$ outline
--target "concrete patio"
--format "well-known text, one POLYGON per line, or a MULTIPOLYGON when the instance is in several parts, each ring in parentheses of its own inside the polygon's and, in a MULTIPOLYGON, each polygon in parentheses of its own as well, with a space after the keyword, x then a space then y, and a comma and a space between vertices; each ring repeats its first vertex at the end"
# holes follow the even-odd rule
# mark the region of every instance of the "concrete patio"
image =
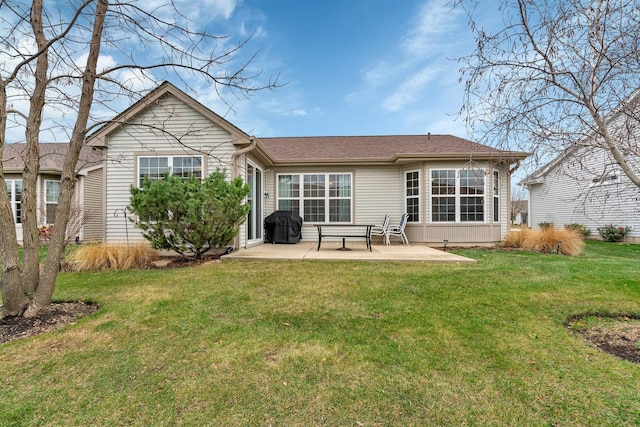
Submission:
POLYGON ((222 259, 250 260, 330 260, 353 261, 375 261, 437 263, 473 263, 477 261, 465 257, 422 245, 412 245, 406 246, 399 244, 388 246, 380 244, 374 244, 371 251, 367 250, 365 242, 347 241, 345 246, 351 250, 339 250, 342 246, 342 241, 327 241, 323 240, 321 249, 317 252, 317 242, 306 241, 295 244, 264 244, 235 251, 222 257, 222 259))

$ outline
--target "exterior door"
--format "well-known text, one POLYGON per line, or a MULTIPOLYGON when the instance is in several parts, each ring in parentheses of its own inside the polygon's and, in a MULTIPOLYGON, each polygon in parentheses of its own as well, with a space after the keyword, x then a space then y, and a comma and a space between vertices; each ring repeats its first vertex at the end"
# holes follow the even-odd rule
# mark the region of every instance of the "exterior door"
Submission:
POLYGON ((250 163, 247 169, 247 175, 246 179, 250 189, 248 197, 248 201, 250 208, 247 220, 247 239, 249 243, 255 243, 262 240, 263 236, 262 217, 263 208, 262 206, 263 184, 263 171, 250 163))

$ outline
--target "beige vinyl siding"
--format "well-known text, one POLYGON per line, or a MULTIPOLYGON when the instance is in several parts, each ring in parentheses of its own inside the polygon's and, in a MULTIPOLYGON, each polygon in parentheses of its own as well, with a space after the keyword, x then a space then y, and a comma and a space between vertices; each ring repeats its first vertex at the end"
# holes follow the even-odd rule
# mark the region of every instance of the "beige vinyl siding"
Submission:
MULTIPOLYGON (((448 162, 427 162, 399 167, 395 166, 320 167, 274 168, 267 173, 265 183, 265 192, 269 194, 269 198, 265 200, 265 215, 273 212, 277 207, 276 177, 280 174, 301 173, 353 173, 353 223, 364 224, 381 224, 385 214, 390 213, 392 226, 397 225, 405 208, 405 173, 416 170, 420 171, 420 222, 409 223, 405 229, 411 243, 424 243, 436 246, 441 245, 444 239, 460 244, 493 244, 499 242, 508 231, 509 176, 506 170, 499 168, 500 176, 500 220, 498 224, 492 221, 493 191, 489 174, 486 178, 485 207, 485 221, 480 223, 432 223, 430 218, 430 169, 460 169, 464 167, 464 163, 448 162)), ((314 225, 304 223, 303 228, 303 240, 313 241, 317 240, 317 231, 314 225)), ((482 163, 481 167, 491 172, 497 167, 482 163)))
POLYGON ((479 163, 473 166, 485 170, 484 221, 480 222, 469 222, 445 223, 433 222, 431 218, 431 171, 451 169, 458 171, 462 169, 469 168, 468 164, 456 162, 427 162, 423 170, 421 208, 423 224, 408 224, 406 232, 410 241, 424 243, 436 246, 442 245, 445 238, 451 244, 492 244, 500 242, 508 232, 510 220, 508 214, 509 192, 509 182, 508 171, 504 168, 485 162, 479 163), (500 212, 499 223, 493 222, 493 187, 492 182, 494 169, 499 171, 500 187, 500 212))
POLYGON ((598 235, 597 228, 604 225, 612 224, 622 226, 629 226, 633 228, 628 235, 628 240, 640 240, 640 192, 619 169, 614 168, 619 178, 618 183, 593 184, 593 178, 599 175, 604 168, 614 163, 610 156, 604 150, 592 151, 583 150, 575 156, 580 161, 568 160, 549 171, 543 178, 541 183, 529 186, 530 201, 529 226, 536 228, 540 222, 551 222, 557 227, 562 227, 566 224, 579 223, 588 227, 594 236, 598 235))
POLYGON ((104 186, 103 171, 101 168, 89 172, 84 179, 83 187, 84 191, 83 197, 84 197, 83 209, 87 218, 83 228, 83 234, 82 239, 86 241, 100 241, 103 237, 105 218, 103 200, 103 190, 104 186))
POLYGON ((171 96, 166 96, 108 137, 108 158, 106 164, 106 234, 108 242, 125 242, 127 226, 130 241, 143 241, 140 230, 130 223, 126 225, 123 216, 114 217, 114 212, 121 209, 126 209, 130 200, 130 186, 137 185, 138 169, 137 159, 141 156, 186 155, 204 155, 203 176, 218 169, 224 169, 229 176, 231 172, 231 155, 235 150, 230 133, 224 130, 186 104, 171 96), (165 132, 159 132, 146 125, 163 126, 165 132))
MULTIPOLYGON (((402 184, 402 170, 396 167, 342 167, 328 166, 324 167, 275 168, 268 172, 265 182, 265 192, 269 194, 269 198, 265 200, 265 214, 267 215, 277 209, 277 175, 283 174, 344 173, 352 174, 352 224, 381 224, 385 213, 390 213, 393 221, 398 221, 403 211, 402 184)), ((317 240, 317 230, 313 223, 303 223, 302 240, 312 241, 317 240)))

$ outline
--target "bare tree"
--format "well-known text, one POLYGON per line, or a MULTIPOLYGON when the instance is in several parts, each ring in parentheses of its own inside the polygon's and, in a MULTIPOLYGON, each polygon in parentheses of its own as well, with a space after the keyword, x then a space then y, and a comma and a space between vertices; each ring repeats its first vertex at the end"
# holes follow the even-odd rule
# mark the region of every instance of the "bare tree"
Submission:
POLYGON ((640 187, 640 135, 637 131, 640 117, 638 105, 640 77, 640 4, 635 0, 566 0, 554 2, 531 0, 502 0, 497 11, 503 16, 503 25, 496 32, 487 32, 475 19, 481 3, 474 0, 454 0, 455 6, 463 8, 468 13, 477 44, 474 54, 461 58, 463 78, 466 84, 463 114, 476 138, 485 142, 533 152, 535 160, 547 162, 551 157, 574 147, 587 150, 572 150, 577 155, 583 155, 592 149, 605 150, 634 185, 640 187), (609 120, 614 114, 626 120, 609 120))
POLYGON ((71 214, 71 205, 77 161, 86 136, 91 129, 104 123, 102 119, 112 103, 122 97, 134 101, 145 93, 144 86, 156 85, 163 75, 170 75, 187 86, 195 81, 204 82, 220 95, 247 96, 257 90, 276 87, 278 82, 255 83, 260 73, 252 70, 253 55, 243 62, 238 55, 250 38, 231 46, 231 37, 214 35, 179 10, 176 2, 168 0, 163 4, 130 0, 71 0, 56 2, 5 0, 0 3, 0 40, 3 58, 0 62, 0 160, 9 133, 22 128, 27 146, 23 176, 22 211, 24 257, 20 263, 14 220, 1 161, 0 166, 0 260, 2 267, 1 287, 4 315, 34 316, 42 307, 50 304, 64 247, 65 233, 71 214), (39 268, 38 252, 39 240, 36 206, 36 184, 39 171, 39 143, 43 134, 49 136, 64 133, 70 142, 61 175, 56 221, 42 273, 39 268), (64 118, 73 117, 70 126, 64 118))

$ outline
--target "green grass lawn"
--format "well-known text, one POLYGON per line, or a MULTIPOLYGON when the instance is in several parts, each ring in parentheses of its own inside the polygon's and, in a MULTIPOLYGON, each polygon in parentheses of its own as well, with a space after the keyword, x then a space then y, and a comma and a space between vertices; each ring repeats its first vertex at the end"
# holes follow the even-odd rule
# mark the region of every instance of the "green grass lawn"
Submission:
POLYGON ((456 251, 479 261, 472 265, 434 265, 413 263, 225 261, 196 267, 163 270, 60 274, 56 300, 93 300, 102 307, 99 312, 61 330, 33 338, 17 340, 0 346, 0 426, 84 426, 89 425, 184 426, 269 426, 424 426, 428 425, 597 426, 640 425, 640 366, 610 356, 581 341, 563 326, 568 316, 589 311, 640 313, 640 247, 591 242, 580 257, 478 250, 456 251))

